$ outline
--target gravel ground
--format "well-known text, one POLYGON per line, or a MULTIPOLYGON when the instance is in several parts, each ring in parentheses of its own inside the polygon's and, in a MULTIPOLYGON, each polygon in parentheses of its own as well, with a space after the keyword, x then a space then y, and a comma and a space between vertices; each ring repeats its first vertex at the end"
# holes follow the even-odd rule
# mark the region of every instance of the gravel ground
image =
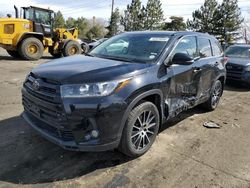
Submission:
POLYGON ((4 50, 0 49, 0 187, 84 187, 171 187, 228 187, 250 188, 250 89, 236 85, 227 85, 220 105, 216 111, 208 113, 198 108, 183 113, 173 120, 164 125, 155 143, 150 151, 142 157, 133 160, 128 158, 116 151, 112 151, 97 153, 72 152, 66 151, 37 135, 20 117, 23 109, 21 103, 21 86, 26 75, 33 67, 52 59, 49 55, 38 61, 30 62, 13 59, 6 54, 4 50), (202 126, 205 121, 212 121, 221 125, 221 129, 208 129, 202 126))

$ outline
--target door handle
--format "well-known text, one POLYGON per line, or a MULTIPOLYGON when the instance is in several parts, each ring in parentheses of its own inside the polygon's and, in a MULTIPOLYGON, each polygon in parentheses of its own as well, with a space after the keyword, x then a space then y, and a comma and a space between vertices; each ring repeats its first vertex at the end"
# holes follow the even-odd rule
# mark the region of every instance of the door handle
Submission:
POLYGON ((199 68, 196 68, 192 71, 195 73, 197 73, 201 71, 203 69, 199 68))

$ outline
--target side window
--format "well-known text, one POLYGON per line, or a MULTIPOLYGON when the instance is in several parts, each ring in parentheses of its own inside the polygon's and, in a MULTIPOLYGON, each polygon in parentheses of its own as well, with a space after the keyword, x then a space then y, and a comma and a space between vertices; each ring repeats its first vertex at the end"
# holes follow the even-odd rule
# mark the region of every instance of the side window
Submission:
POLYGON ((199 49, 199 55, 201 58, 210 57, 212 56, 212 51, 209 39, 205 38, 200 38, 198 39, 199 49))
POLYGON ((197 44, 196 37, 194 36, 188 36, 190 37, 185 37, 181 39, 175 48, 172 54, 172 58, 176 53, 184 53, 188 55, 193 58, 197 57, 197 44))
POLYGON ((222 51, 220 47, 219 46, 219 45, 216 41, 212 40, 211 42, 213 54, 213 56, 220 56, 222 53, 222 51))

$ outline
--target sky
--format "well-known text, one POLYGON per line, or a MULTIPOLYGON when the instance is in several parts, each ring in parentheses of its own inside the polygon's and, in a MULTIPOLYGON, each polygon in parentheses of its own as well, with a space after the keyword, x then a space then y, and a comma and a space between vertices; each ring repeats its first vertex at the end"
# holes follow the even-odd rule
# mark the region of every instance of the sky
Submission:
MULTIPOLYGON (((74 1, 66 0, 0 0, 0 15, 5 15, 10 12, 14 17, 14 10, 13 6, 16 5, 17 7, 26 6, 37 6, 45 8, 50 8, 56 12, 59 10, 62 12, 65 18, 71 17, 76 18, 82 16, 86 18, 91 18, 94 16, 97 18, 101 18, 107 21, 110 17, 111 11, 111 0, 72 0, 74 1)), ((197 9, 203 4, 204 0, 162 0, 162 6, 166 20, 170 16, 181 16, 187 19, 192 17, 192 12, 197 9)), ((239 0, 239 5, 242 11, 242 15, 246 20, 250 19, 250 0, 239 0)), ((115 7, 119 8, 121 12, 126 9, 126 5, 131 3, 131 0, 115 0, 115 7)), ((143 4, 146 4, 147 0, 141 0, 143 4)), ((221 0, 218 1, 221 2, 221 0)))

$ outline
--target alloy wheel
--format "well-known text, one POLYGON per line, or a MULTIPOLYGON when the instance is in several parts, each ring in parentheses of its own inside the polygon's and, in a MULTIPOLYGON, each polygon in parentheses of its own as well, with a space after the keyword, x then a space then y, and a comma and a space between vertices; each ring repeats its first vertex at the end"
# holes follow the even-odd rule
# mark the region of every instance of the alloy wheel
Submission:
POLYGON ((131 134, 131 139, 134 149, 139 150, 139 151, 142 150, 148 146, 151 142, 153 137, 156 133, 156 128, 157 123, 156 116, 151 110, 147 110, 147 111, 142 112, 137 118, 133 126, 131 134))
POLYGON ((217 107, 218 104, 220 99, 222 90, 222 86, 221 82, 216 82, 213 92, 212 97, 211 103, 212 101, 212 106, 213 108, 217 107))

